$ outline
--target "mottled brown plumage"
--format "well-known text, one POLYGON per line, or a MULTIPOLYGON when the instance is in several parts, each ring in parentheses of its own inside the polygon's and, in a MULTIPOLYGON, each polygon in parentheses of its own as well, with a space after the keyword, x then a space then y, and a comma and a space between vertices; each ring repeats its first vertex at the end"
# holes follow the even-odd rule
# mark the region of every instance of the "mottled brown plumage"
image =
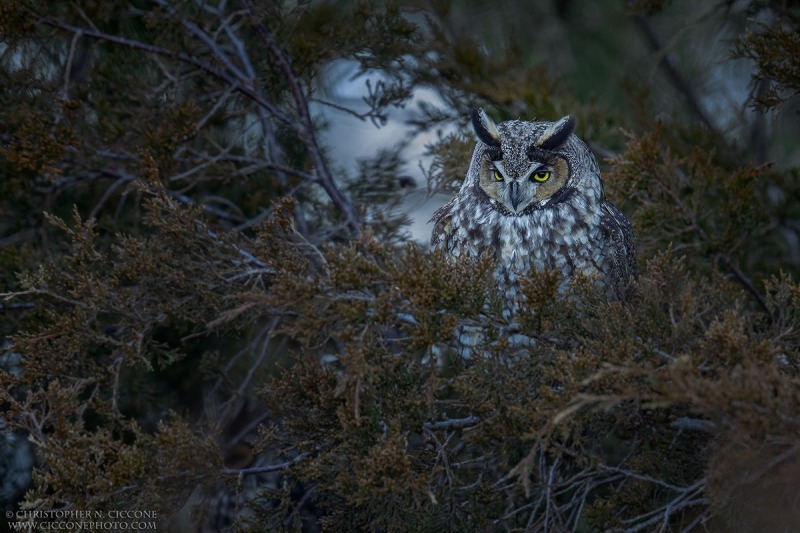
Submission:
POLYGON ((479 139, 466 177, 458 194, 435 213, 431 245, 445 251, 452 257, 466 256, 475 259, 488 251, 498 262, 496 277, 513 310, 519 301, 519 276, 533 276, 543 270, 558 270, 565 276, 565 282, 579 273, 595 278, 614 297, 624 297, 630 279, 636 272, 632 226, 623 213, 605 197, 598 164, 586 144, 572 133, 576 122, 568 116, 554 122, 514 120, 495 125, 481 109, 473 112, 473 125, 479 139))

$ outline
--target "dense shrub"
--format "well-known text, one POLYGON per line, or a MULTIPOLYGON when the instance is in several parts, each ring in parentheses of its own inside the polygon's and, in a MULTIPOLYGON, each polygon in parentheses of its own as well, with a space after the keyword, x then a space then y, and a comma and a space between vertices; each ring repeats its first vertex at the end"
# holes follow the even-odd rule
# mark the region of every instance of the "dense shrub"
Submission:
MULTIPOLYGON (((8 509, 157 509, 162 529, 198 528, 414 531, 453 530, 776 530, 800 522, 796 499, 800 469, 800 306, 797 175, 788 158, 775 164, 761 158, 767 140, 779 142, 779 126, 765 124, 764 106, 790 113, 796 91, 798 11, 762 2, 714 15, 744 25, 733 51, 755 61, 752 125, 765 137, 750 147, 693 105, 652 118, 659 97, 645 95, 643 80, 625 80, 626 105, 576 102, 584 87, 561 88, 570 73, 549 70, 512 35, 506 42, 469 33, 462 24, 475 13, 459 3, 434 2, 431 6, 315 3, 95 2, 69 4, 15 0, 0 7, 3 35, 0 147, 3 309, 2 333, 8 340, 0 377, 4 435, 27 435, 36 456, 31 490, 3 504, 8 509), (635 222, 641 271, 631 298, 609 303, 586 278, 573 280, 566 296, 556 273, 542 272, 523 283, 526 301, 510 320, 492 286, 493 260, 452 261, 409 239, 397 209, 408 181, 401 147, 360 162, 355 177, 337 169, 319 138, 324 126, 317 106, 327 106, 381 125, 420 88, 436 89, 443 104, 422 106, 410 123, 414 135, 456 123, 457 133, 440 133, 427 148, 434 162, 425 169, 429 190, 452 192, 464 175, 472 141, 464 121, 469 106, 482 104, 499 118, 577 114, 585 139, 602 155, 607 192, 635 222), (337 102, 327 74, 343 61, 371 79, 362 105, 337 102), (774 23, 740 23, 750 14, 774 15, 774 23), (464 331, 480 332, 469 351, 459 341, 464 331)), ((675 15, 659 2, 630 4, 632 24, 652 43, 658 34, 652 24, 675 15)), ((691 103, 669 51, 659 50, 666 78, 691 103)), ((576 16, 566 7, 548 15, 569 28, 576 16)))

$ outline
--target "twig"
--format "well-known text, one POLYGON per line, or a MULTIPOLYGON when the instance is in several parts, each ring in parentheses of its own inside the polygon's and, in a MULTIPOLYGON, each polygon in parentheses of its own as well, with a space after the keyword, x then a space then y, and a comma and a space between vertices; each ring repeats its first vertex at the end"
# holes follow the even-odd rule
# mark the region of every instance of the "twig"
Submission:
MULTIPOLYGON (((200 157, 212 160, 214 162, 224 162, 245 163, 249 165, 238 169, 238 173, 244 175, 252 173, 262 169, 269 169, 281 173, 285 173, 302 179, 306 181, 316 181, 317 177, 312 174, 269 160, 232 154, 224 150, 218 154, 213 155, 193 150, 189 150, 191 154, 200 157)), ((184 175, 178 175, 168 178, 171 180, 179 179, 184 175)))
POLYGON ((82 33, 75 33, 71 42, 65 67, 64 80, 62 99, 66 101, 69 97, 69 90, 71 71, 73 67, 73 63, 78 41, 82 38, 82 33))
POLYGON ((246 388, 254 376, 256 371, 261 367, 269 352, 268 347, 269 349, 271 338, 271 333, 275 330, 280 320, 278 317, 272 319, 266 329, 268 332, 265 336, 259 356, 254 363, 249 369, 244 379, 237 390, 235 395, 243 396, 246 388))
MULTIPOLYGON (((183 21, 184 27, 206 44, 213 53, 220 59, 227 69, 231 72, 238 78, 242 80, 248 79, 238 67, 232 63, 231 59, 224 53, 216 41, 193 22, 185 19, 183 21)), ((164 2, 156 2, 160 4, 164 2)))
POLYGON ((212 76, 229 84, 237 91, 266 109, 275 117, 292 129, 296 129, 294 121, 276 106, 252 88, 245 85, 233 75, 193 56, 185 52, 172 50, 148 43, 103 32, 98 30, 83 28, 62 22, 51 17, 39 17, 39 22, 46 25, 75 33, 81 33, 85 36, 92 37, 131 48, 174 59, 193 65, 212 76))
POLYGON ((88 218, 95 218, 104 205, 119 186, 126 183, 129 183, 130 181, 127 177, 123 176, 119 178, 106 189, 101 197, 89 213, 88 218))
MULTIPOLYGON (((258 108, 259 121, 261 125, 263 140, 263 156, 272 164, 281 185, 285 190, 288 186, 288 175, 293 175, 303 178, 302 185, 316 181, 316 176, 301 173, 284 165, 284 158, 282 150, 276 140, 271 118, 262 108, 258 108)), ((230 26, 230 17, 223 19, 220 12, 219 18, 221 26, 236 49, 238 55, 249 77, 256 83, 257 76, 251 60, 243 41, 230 26)), ((308 233, 305 217, 302 205, 298 202, 294 208, 295 222, 299 227, 298 231, 304 235, 308 233)), ((294 194, 291 190, 286 196, 291 196, 294 194)), ((245 174, 246 169, 240 171, 245 174)))
POLYGON ((714 433, 718 427, 713 421, 686 417, 681 417, 670 423, 671 427, 675 428, 681 431, 699 431, 709 433, 714 433))
POLYGON ((480 418, 476 416, 471 416, 466 418, 456 419, 450 419, 433 422, 427 422, 423 424, 423 428, 428 430, 439 429, 446 429, 461 428, 473 426, 480 422, 480 418))
MULTIPOLYGON (((240 223, 244 221, 244 217, 233 214, 226 211, 204 203, 198 202, 185 195, 169 189, 164 189, 165 194, 174 199, 187 205, 197 206, 209 213, 213 214, 222 219, 230 221, 234 223, 240 223)), ((111 186, 115 188, 120 184, 126 182, 134 182, 138 180, 138 177, 123 171, 108 167, 104 167, 97 172, 90 175, 90 179, 102 176, 117 178, 119 181, 111 186)), ((105 194, 102 200, 105 201, 105 194)))
POLYGON ((13 292, 0 293, 0 298, 7 300, 21 296, 32 295, 39 295, 48 296, 57 300, 85 309, 89 307, 88 304, 82 301, 69 298, 47 290, 37 289, 26 290, 13 292))
MULTIPOLYGON (((674 512, 687 507, 691 507, 701 505, 708 505, 710 501, 706 498, 697 498, 697 499, 679 502, 674 505, 666 506, 665 507, 663 518, 660 513, 646 521, 629 528, 624 531, 627 533, 632 533, 645 530, 652 531, 651 526, 658 522, 668 520, 669 518, 674 512)), ((665 531, 668 529, 661 527, 656 531, 665 531)))
POLYGON ((642 15, 634 15, 634 19, 643 35, 645 40, 652 50, 660 56, 658 63, 663 69, 675 87, 684 97, 690 109, 710 131, 717 131, 716 127, 701 107, 697 98, 690 85, 674 65, 656 33, 650 25, 646 17, 642 15))
MULTIPOLYGON (((330 198, 333 203, 343 214, 352 235, 357 238, 361 236, 361 232, 359 216, 352 204, 342 193, 334 181, 316 138, 314 125, 311 117, 306 97, 292 66, 289 58, 270 31, 261 23, 256 23, 254 27, 258 35, 275 61, 290 89, 300 121, 300 128, 294 128, 308 149, 317 173, 319 182, 330 198)), ((241 0, 243 4, 253 18, 256 18, 256 12, 251 0, 241 0)))
POLYGON ((241 469, 231 469, 225 468, 220 471, 222 475, 239 475, 244 476, 278 471, 287 469, 311 455, 311 452, 304 452, 290 460, 282 463, 271 465, 241 469))
MULTIPOLYGON (((560 460, 560 457, 555 459, 549 470, 545 491, 545 515, 544 530, 545 532, 549 531, 550 516, 552 504, 552 488, 555 482, 555 473, 560 460)), ((545 454, 542 454, 542 461, 544 461, 545 454)))
POLYGON ((229 96, 234 92, 235 88, 229 85, 225 90, 218 98, 209 111, 195 124, 194 129, 195 133, 197 133, 204 127, 206 123, 227 101, 229 96))
POLYGON ((736 278, 756 300, 759 305, 770 318, 774 320, 774 318, 770 310, 765 298, 748 277, 742 272, 741 272, 728 256, 724 254, 719 254, 718 256, 725 265, 736 278))
POLYGON ((220 471, 222 475, 229 475, 244 476, 278 471, 285 470, 315 453, 317 453, 332 446, 334 442, 327 442, 316 447, 314 451, 303 452, 291 459, 282 463, 270 465, 240 469, 231 469, 225 468, 220 471))
POLYGON ((342 105, 322 99, 318 98, 314 98, 313 101, 320 104, 345 113, 358 119, 362 121, 366 121, 372 114, 371 110, 365 113, 360 113, 354 110, 342 105))
POLYGON ((683 487, 668 483, 653 477, 637 474, 632 471, 616 467, 613 467, 602 464, 598 466, 602 470, 619 474, 621 474, 627 477, 655 484, 668 489, 678 492, 683 492, 697 486, 683 487))
POLYGON ((228 439, 228 443, 231 445, 241 442, 250 433, 254 430, 266 420, 270 418, 270 412, 264 411, 248 422, 239 432, 228 439))
MULTIPOLYGON (((703 497, 692 499, 697 493, 702 492, 705 488, 706 479, 704 478, 690 486, 683 488, 678 496, 665 505, 658 509, 625 521, 628 523, 633 523, 646 517, 651 517, 641 522, 624 530, 627 532, 633 532, 645 530, 651 530, 652 526, 658 522, 662 522, 662 526, 668 523, 670 516, 679 510, 688 507, 700 505, 706 505, 710 502, 707 498, 703 497)), ((663 526, 660 530, 667 530, 663 526)))
POLYGON ((112 363, 110 366, 113 370, 114 376, 114 380, 112 390, 112 413, 116 416, 121 418, 121 413, 118 406, 120 376, 124 360, 122 356, 118 356, 112 363))

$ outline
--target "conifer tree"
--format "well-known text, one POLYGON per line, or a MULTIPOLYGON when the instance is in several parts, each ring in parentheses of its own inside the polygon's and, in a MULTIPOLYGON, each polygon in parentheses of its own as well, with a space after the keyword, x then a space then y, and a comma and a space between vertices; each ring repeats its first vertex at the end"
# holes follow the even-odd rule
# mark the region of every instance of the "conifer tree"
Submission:
POLYGON ((794 501, 800 469, 800 271, 797 150, 797 97, 800 92, 800 11, 787 3, 756 0, 685 10, 668 2, 558 2, 546 7, 506 1, 487 9, 467 2, 372 2, 142 1, 72 2, 12 0, 0 4, 0 253, 1 270, 0 453, 3 509, 157 510, 159 529, 460 531, 473 530, 777 530, 800 522, 794 501), (427 138, 426 192, 452 194, 463 178, 474 142, 467 126, 469 110, 478 105, 500 119, 573 115, 602 165, 607 193, 634 221, 641 274, 629 302, 609 302, 585 279, 574 280, 565 296, 556 273, 531 276, 523 285, 526 302, 509 322, 492 284, 492 260, 452 263, 409 237, 400 207, 411 167, 403 149, 411 139, 427 138), (349 174, 325 141, 326 116, 351 117, 379 127, 405 119, 409 137, 363 158, 349 174), (365 84, 362 101, 338 98, 335 73, 344 66, 365 84), (719 79, 702 73, 723 60, 732 66, 722 85, 747 95, 738 107, 721 97, 719 79), (484 330, 476 356, 465 360, 454 347, 464 326, 484 330), (414 100, 425 91, 437 94, 436 104, 414 100), (586 17, 590 3, 605 10, 586 17))

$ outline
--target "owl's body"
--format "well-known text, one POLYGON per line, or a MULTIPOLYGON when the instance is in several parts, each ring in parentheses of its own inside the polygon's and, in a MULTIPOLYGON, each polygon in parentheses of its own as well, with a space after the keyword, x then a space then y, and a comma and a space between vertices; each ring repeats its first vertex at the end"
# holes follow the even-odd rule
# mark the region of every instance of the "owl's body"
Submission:
POLYGON ((466 177, 458 194, 434 214, 435 224, 431 240, 432 247, 443 249, 449 256, 475 259, 484 253, 491 253, 497 261, 496 280, 513 308, 519 300, 519 276, 533 276, 544 270, 559 270, 567 280, 580 273, 594 278, 616 296, 621 296, 635 269, 632 227, 627 218, 605 198, 598 164, 588 147, 573 133, 574 123, 568 116, 556 122, 509 121, 496 125, 480 110, 473 113, 473 123, 479 139, 466 177))

